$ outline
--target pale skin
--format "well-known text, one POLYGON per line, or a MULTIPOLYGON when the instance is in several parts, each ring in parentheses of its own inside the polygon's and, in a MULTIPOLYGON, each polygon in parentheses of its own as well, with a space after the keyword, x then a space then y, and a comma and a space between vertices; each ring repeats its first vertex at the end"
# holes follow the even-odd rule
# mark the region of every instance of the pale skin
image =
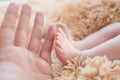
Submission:
POLYGON ((60 28, 58 28, 55 39, 55 46, 54 46, 56 53, 58 57, 63 63, 64 64, 66 64, 66 61, 69 60, 74 57, 78 55, 83 56, 85 58, 87 57, 102 56, 106 55, 108 58, 112 60, 117 59, 119 60, 120 58, 120 23, 118 22, 108 25, 102 29, 92 34, 84 39, 80 41, 75 41, 73 40, 71 35, 66 25, 62 24, 60 24, 60 28))
POLYGON ((41 41, 43 25, 43 15, 39 12, 36 13, 36 15, 34 23, 33 30, 31 35, 30 42, 28 42, 28 34, 29 24, 31 13, 31 8, 28 4, 24 4, 22 7, 19 20, 17 26, 16 33, 15 31, 15 27, 16 21, 18 14, 18 6, 15 5, 17 4, 12 3, 9 5, 2 23, 1 22, 0 37, 0 80, 48 80, 46 79, 52 80, 52 76, 51 61, 51 56, 50 56, 53 44, 55 29, 56 28, 52 26, 54 25, 49 26, 49 28, 46 36, 45 41, 42 46, 41 45, 41 41), (40 47, 40 45, 41 46, 41 50, 40 47))

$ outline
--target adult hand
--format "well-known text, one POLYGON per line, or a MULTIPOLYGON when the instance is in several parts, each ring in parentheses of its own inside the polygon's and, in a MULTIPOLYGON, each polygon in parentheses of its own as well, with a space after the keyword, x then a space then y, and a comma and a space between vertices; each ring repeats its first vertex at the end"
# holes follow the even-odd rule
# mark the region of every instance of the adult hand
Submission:
POLYGON ((48 30, 48 32, 46 36, 45 41, 41 47, 41 40, 43 24, 43 17, 41 13, 39 12, 36 13, 33 30, 29 43, 28 42, 28 34, 29 22, 31 14, 31 9, 29 5, 25 4, 23 6, 21 10, 21 12, 16 30, 16 33, 15 31, 15 27, 16 21, 18 14, 18 7, 13 3, 11 3, 8 8, 6 12, 5 16, 1 25, 0 34, 0 78, 1 78, 0 80, 43 80, 52 79, 51 60, 51 52, 53 44, 53 40, 55 31, 55 28, 51 25, 48 30), (27 45, 29 46, 26 46, 27 45))

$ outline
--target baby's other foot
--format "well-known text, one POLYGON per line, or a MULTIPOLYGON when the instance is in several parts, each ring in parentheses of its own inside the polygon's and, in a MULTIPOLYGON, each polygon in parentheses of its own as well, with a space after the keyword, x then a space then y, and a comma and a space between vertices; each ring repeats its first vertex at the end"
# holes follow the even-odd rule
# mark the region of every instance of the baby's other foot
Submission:
POLYGON ((80 51, 73 46, 72 44, 67 38, 65 34, 61 28, 58 28, 58 29, 55 40, 55 48, 54 46, 55 50, 57 56, 63 64, 66 64, 66 60, 68 60, 73 57, 74 57, 80 54, 81 51, 80 51))
POLYGON ((80 41, 75 41, 72 36, 72 35, 69 30, 67 26, 65 24, 61 23, 60 23, 56 25, 58 26, 57 27, 61 28, 63 31, 67 39, 68 41, 69 39, 69 41, 75 48, 80 50, 84 50, 84 47, 80 45, 82 45, 81 39, 80 41))

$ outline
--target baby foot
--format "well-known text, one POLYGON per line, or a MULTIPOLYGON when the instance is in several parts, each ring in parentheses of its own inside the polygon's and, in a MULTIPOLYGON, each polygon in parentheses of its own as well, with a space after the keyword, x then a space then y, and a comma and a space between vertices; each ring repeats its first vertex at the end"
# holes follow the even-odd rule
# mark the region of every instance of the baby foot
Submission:
POLYGON ((82 51, 80 51, 74 47, 70 41, 69 41, 61 28, 58 28, 58 29, 55 40, 55 48, 54 46, 57 57, 60 59, 61 62, 62 60, 63 64, 66 64, 66 60, 70 60, 69 59, 76 56, 76 55, 80 55, 78 54, 82 51))
POLYGON ((62 28, 63 31, 66 37, 73 46, 77 49, 82 50, 81 41, 77 41, 73 40, 73 38, 70 32, 65 24, 60 23, 56 25, 58 26, 56 27, 62 28))
POLYGON ((70 32, 65 24, 60 23, 56 25, 58 26, 57 27, 62 29, 64 33, 65 34, 67 39, 72 43, 74 42, 73 38, 70 32))

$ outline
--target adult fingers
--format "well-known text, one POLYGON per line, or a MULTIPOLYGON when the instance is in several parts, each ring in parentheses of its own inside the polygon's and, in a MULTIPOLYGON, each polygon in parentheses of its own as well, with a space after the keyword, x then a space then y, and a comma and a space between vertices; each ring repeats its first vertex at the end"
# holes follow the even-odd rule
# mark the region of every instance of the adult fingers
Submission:
POLYGON ((40 48, 41 43, 40 45, 41 41, 42 34, 43 26, 43 16, 41 12, 37 12, 36 15, 34 22, 34 25, 33 30, 29 44, 28 49, 36 53, 38 53, 40 48))
POLYGON ((29 24, 31 13, 31 8, 28 4, 24 4, 22 8, 19 20, 16 32, 15 39, 15 45, 17 46, 26 47, 28 40, 28 34, 29 28, 29 24))
POLYGON ((0 47, 2 47, 14 44, 14 38, 15 34, 14 36, 15 33, 14 28, 15 30, 16 19, 18 15, 18 6, 16 4, 12 3, 8 6, 5 16, 1 25, 0 34, 0 47))
POLYGON ((50 64, 51 62, 51 53, 54 40, 54 37, 56 30, 54 25, 50 25, 46 36, 45 41, 41 49, 40 54, 41 59, 42 58, 50 64))

